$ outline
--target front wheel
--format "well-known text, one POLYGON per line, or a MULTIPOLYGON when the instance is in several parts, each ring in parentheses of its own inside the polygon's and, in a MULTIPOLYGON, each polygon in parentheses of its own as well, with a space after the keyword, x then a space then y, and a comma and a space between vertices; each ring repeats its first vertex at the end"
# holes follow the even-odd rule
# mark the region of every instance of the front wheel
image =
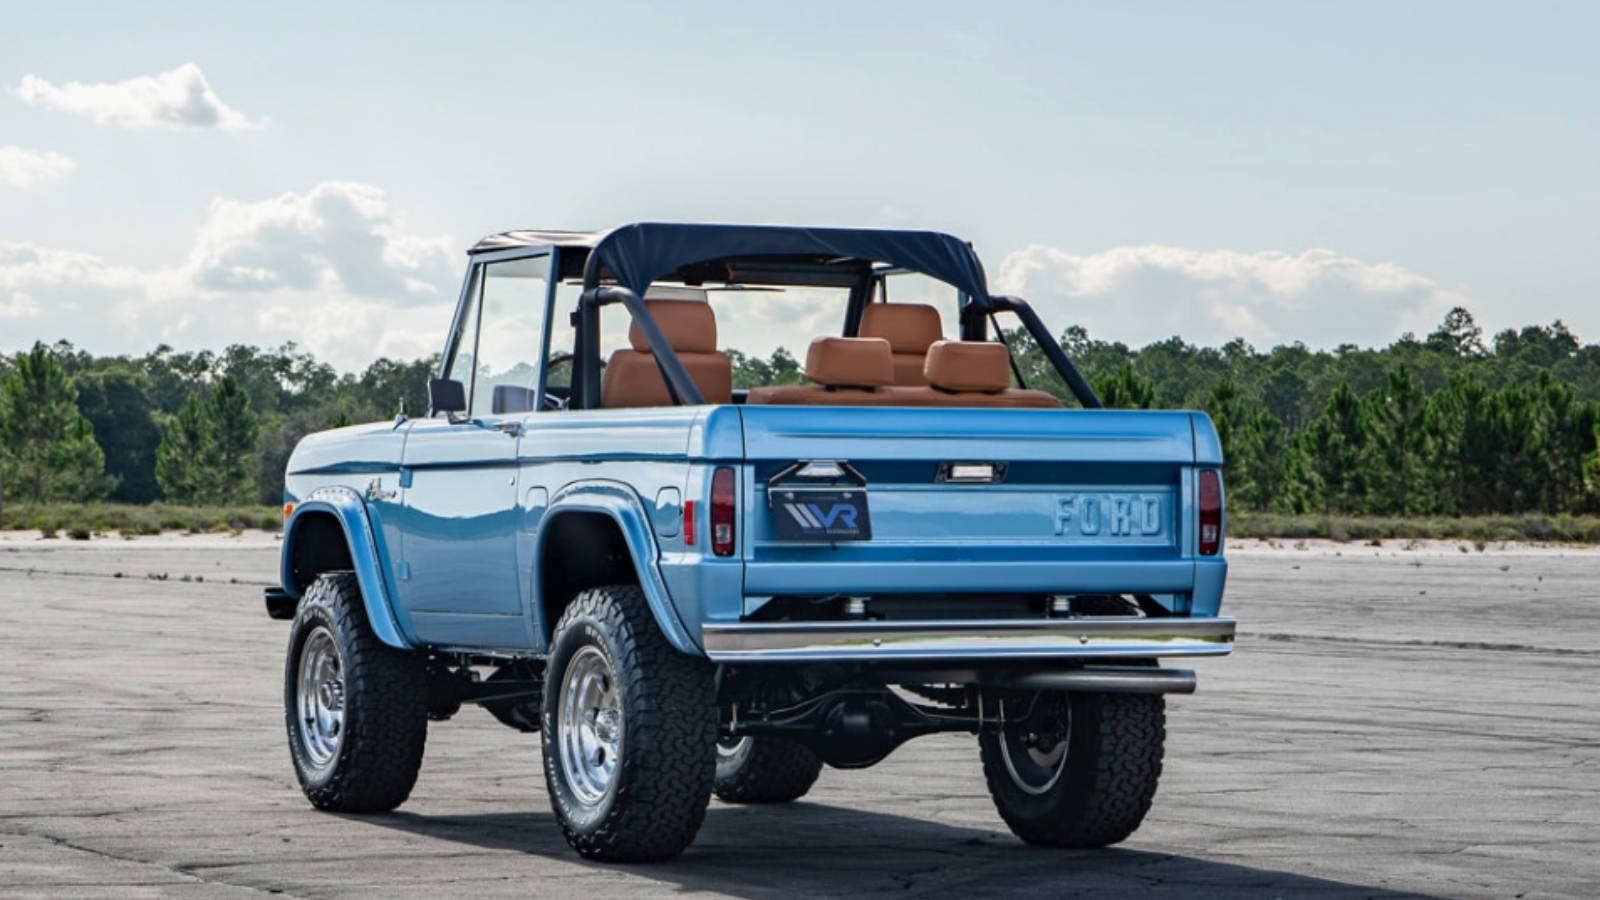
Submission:
POLYGON ((1160 695, 1141 695, 1041 692, 1031 697, 1006 703, 1006 714, 1015 717, 999 730, 980 734, 980 751, 985 778, 998 811, 1013 833, 1030 844, 1060 848, 1096 848, 1118 843, 1137 830, 1151 805, 1161 773, 1165 731, 1164 700, 1160 695))
POLYGON ((676 857, 694 840, 709 804, 714 774, 718 721, 711 668, 706 661, 680 653, 661 635, 640 589, 630 585, 589 589, 574 599, 557 624, 547 665, 541 729, 547 790, 568 843, 583 857, 612 862, 664 861, 676 857))
POLYGON ((382 644, 370 629, 357 580, 351 572, 323 574, 304 594, 292 626, 285 673, 285 714, 291 757, 304 794, 317 809, 354 813, 389 811, 404 802, 415 784, 424 753, 427 725, 427 685, 424 663, 414 655, 382 644))

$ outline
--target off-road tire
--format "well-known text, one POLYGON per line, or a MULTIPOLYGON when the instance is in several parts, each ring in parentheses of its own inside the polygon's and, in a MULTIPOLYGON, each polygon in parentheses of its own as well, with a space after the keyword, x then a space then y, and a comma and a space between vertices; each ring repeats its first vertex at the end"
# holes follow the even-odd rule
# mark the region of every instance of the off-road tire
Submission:
POLYGON ((752 804, 789 802, 804 796, 818 779, 824 762, 811 750, 794 741, 772 736, 746 736, 734 741, 723 741, 718 744, 714 793, 721 800, 731 803, 752 804))
POLYGON ((349 813, 375 813, 394 809, 407 799, 416 781, 424 754, 428 714, 425 663, 419 656, 390 647, 378 640, 369 624, 355 574, 342 572, 321 575, 303 595, 292 625, 285 670, 285 718, 292 761, 304 794, 317 809, 349 813), (317 705, 318 695, 333 702, 317 705), (303 663, 319 663, 302 672, 303 663))
POLYGON ((592 588, 578 595, 566 609, 556 627, 547 666, 541 728, 546 782, 553 809, 569 844, 583 857, 610 862, 662 862, 678 856, 695 838, 709 803, 715 770, 718 723, 712 669, 708 661, 681 653, 672 647, 656 625, 641 590, 635 585, 592 588), (594 723, 586 732, 580 723, 594 723))
POLYGON ((1053 848, 1097 848, 1121 842, 1138 829, 1151 805, 1161 773, 1165 734, 1164 699, 1161 695, 1104 694, 1044 692, 1036 699, 1046 718, 1065 719, 1064 755, 1056 766, 1041 766, 1022 744, 1024 734, 1041 723, 1015 724, 1001 731, 980 734, 980 753, 984 773, 995 807, 1012 832, 1027 843, 1053 848))

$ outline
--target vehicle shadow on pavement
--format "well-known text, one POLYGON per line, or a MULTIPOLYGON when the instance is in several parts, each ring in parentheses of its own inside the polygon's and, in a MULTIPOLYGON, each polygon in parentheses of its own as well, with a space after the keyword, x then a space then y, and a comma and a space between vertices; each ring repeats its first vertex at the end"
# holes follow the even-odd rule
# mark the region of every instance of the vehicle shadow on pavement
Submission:
POLYGON ((359 821, 482 848, 569 859, 578 864, 636 874, 690 891, 762 900, 792 900, 796 897, 891 895, 924 898, 1029 898, 1092 894, 1097 900, 1182 898, 1188 900, 1430 900, 1431 896, 1177 855, 1122 848, 1088 851, 1055 851, 1028 847, 1006 832, 952 826, 932 821, 802 802, 770 807, 739 807, 713 803, 696 843, 678 860, 668 864, 613 866, 580 862, 565 843, 550 813, 426 816, 403 812, 359 821))

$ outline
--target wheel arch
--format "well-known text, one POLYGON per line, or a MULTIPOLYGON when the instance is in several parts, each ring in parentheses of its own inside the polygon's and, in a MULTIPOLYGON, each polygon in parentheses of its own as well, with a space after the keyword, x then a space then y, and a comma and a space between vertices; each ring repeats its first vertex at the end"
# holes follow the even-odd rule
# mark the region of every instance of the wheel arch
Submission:
POLYGON ((280 580, 284 589, 298 600, 319 576, 329 571, 354 571, 361 591, 363 605, 374 634, 386 645, 400 649, 410 649, 414 646, 405 636, 394 613, 380 563, 376 539, 362 498, 352 489, 340 487, 318 489, 299 503, 285 525, 281 558, 280 580))
POLYGON ((701 657, 704 652, 675 609, 659 569, 659 552, 645 507, 631 487, 615 482, 588 482, 568 486, 555 496, 539 525, 534 555, 535 601, 535 626, 547 647, 555 625, 568 604, 583 590, 610 584, 631 583, 640 586, 657 626, 677 651, 701 657))

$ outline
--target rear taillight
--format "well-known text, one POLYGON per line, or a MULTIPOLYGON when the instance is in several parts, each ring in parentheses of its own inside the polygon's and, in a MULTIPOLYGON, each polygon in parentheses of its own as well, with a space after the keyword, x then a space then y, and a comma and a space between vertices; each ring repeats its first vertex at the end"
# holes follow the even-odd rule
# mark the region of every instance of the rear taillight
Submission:
POLYGON ((736 510, 735 471, 729 467, 719 467, 713 472, 710 506, 710 529, 712 550, 715 556, 725 557, 734 555, 736 532, 735 524, 736 510))
POLYGON ((683 535, 685 544, 692 547, 696 541, 696 509, 697 505, 694 500, 686 500, 683 506, 683 535))
POLYGON ((1219 473, 1213 469, 1199 472, 1199 532, 1198 553, 1203 556, 1216 556, 1221 548, 1222 534, 1222 514, 1223 510, 1221 482, 1219 473))

